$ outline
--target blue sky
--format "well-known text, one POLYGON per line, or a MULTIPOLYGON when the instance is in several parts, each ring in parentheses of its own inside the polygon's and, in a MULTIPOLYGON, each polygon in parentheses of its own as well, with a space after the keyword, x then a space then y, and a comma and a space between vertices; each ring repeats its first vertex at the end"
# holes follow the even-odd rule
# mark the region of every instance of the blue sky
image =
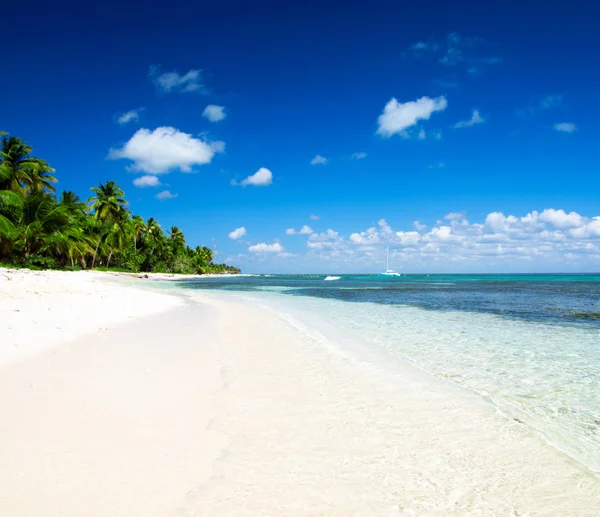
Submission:
POLYGON ((591 2, 552 4, 506 2, 492 7, 481 2, 433 2, 411 6, 396 2, 160 2, 149 1, 142 8, 121 3, 90 4, 59 2, 33 8, 25 17, 16 4, 3 7, 3 72, 0 128, 25 139, 57 170, 61 188, 74 190, 86 199, 90 186, 111 178, 123 186, 134 213, 157 218, 165 229, 175 224, 183 229, 190 245, 204 244, 217 248, 217 259, 241 266, 246 272, 378 272, 389 244, 394 268, 406 272, 598 271, 600 266, 600 168, 597 94, 600 9, 591 2))

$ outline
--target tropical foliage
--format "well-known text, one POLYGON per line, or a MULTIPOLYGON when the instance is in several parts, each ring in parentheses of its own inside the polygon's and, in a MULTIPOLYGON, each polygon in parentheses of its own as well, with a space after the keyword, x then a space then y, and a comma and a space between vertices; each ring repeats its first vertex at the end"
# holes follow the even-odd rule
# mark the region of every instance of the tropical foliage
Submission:
POLYGON ((123 190, 111 180, 92 188, 90 198, 85 203, 72 191, 63 191, 57 198, 55 185, 57 181, 53 170, 45 160, 32 156, 32 148, 25 142, 14 136, 4 136, 1 141, 0 162, 0 261, 18 266, 45 268, 114 268, 136 272, 158 272, 194 274, 239 272, 238 268, 213 263, 213 251, 205 246, 192 248, 187 245, 183 232, 174 225, 166 234, 155 219, 149 218, 146 222, 142 217, 131 214, 123 190))

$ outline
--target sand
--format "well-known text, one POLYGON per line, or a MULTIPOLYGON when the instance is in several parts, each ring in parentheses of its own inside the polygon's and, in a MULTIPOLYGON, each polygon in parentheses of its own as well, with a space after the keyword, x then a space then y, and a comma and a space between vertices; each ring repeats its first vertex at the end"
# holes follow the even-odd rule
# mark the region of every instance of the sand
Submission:
MULTIPOLYGON (((375 362, 365 361, 346 346, 344 333, 325 335, 297 315, 261 307, 233 296, 211 294, 180 297, 101 281, 102 277, 81 275, 63 283, 79 303, 74 304, 77 321, 66 318, 61 325, 70 332, 84 333, 84 316, 105 306, 85 290, 116 290, 110 306, 116 316, 99 332, 96 320, 88 320, 87 334, 59 342, 55 332, 35 332, 37 351, 17 357, 1 352, 6 360, 0 367, 0 515, 27 517, 166 516, 468 516, 593 516, 600 506, 600 480, 541 441, 522 426, 507 420, 468 394, 402 364, 381 367, 375 362), (149 316, 142 317, 142 304, 153 296, 156 304, 145 306, 149 316), (124 315, 133 304, 140 310, 132 319, 124 315)), ((30 279, 27 293, 1 283, 2 317, 8 292, 31 320, 44 303, 29 304, 37 279, 51 277, 58 282, 44 298, 48 304, 60 293, 61 273, 45 273, 30 279)), ((23 320, 11 320, 12 334, 0 326, 0 347, 6 348, 8 336, 24 336, 23 320)))

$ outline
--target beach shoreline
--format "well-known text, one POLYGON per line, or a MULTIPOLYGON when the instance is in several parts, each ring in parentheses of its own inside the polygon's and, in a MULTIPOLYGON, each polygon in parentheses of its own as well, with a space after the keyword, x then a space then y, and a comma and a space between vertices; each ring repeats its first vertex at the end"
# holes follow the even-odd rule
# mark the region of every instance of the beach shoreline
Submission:
POLYGON ((286 515, 553 515, 592 516, 600 501, 600 479, 515 423, 461 395, 460 390, 399 367, 394 373, 356 356, 344 337, 317 332, 311 320, 295 321, 282 307, 279 314, 234 296, 189 292, 178 294, 130 277, 101 273, 20 272, 0 283, 3 319, 1 344, 19 338, 19 354, 2 352, 0 371, 0 438, 6 446, 0 456, 0 482, 8 495, 0 498, 0 514, 25 516, 151 516, 286 515), (51 328, 57 317, 63 318, 60 329, 51 328), (44 307, 53 316, 37 317, 44 307))

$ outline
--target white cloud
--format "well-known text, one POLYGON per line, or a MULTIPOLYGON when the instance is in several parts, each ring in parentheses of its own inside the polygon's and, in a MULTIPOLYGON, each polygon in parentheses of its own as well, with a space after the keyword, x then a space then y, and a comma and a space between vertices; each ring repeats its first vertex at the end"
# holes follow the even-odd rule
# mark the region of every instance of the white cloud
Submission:
POLYGON ((463 121, 457 123, 452 127, 457 128, 461 128, 470 127, 474 125, 484 123, 484 120, 477 109, 474 109, 472 113, 471 119, 463 121))
POLYGON ((365 152, 356 152, 352 154, 352 158, 355 159, 363 159, 367 157, 367 153, 365 152))
POLYGON ((523 264, 547 265, 547 269, 560 269, 566 257, 573 263, 597 264, 600 259, 600 216, 589 218, 573 212, 550 208, 540 212, 532 211, 522 216, 506 215, 501 212, 490 212, 481 223, 469 223, 465 212, 448 213, 429 230, 416 220, 413 224, 417 231, 394 230, 383 218, 378 224, 365 230, 350 233, 347 238, 331 229, 324 233, 310 235, 307 241, 308 257, 313 257, 315 264, 339 264, 341 269, 370 270, 385 257, 385 247, 389 246, 395 267, 444 271, 454 270, 471 271, 475 268, 487 271, 511 270, 518 271, 523 269, 523 264))
POLYGON ((451 221, 457 221, 461 220, 466 219, 466 214, 465 210, 460 212, 452 213, 445 214, 444 219, 451 221))
POLYGON ((226 118, 225 110, 224 106, 210 104, 206 106, 203 112, 203 116, 212 122, 217 122, 222 120, 226 118))
POLYGON ((151 79, 159 91, 168 92, 197 92, 204 93, 206 90, 202 82, 202 70, 197 69, 193 69, 182 75, 176 71, 168 72, 161 72, 160 66, 151 66, 149 74, 151 79))
POLYGON ((297 231, 293 228, 289 228, 285 231, 286 235, 310 235, 314 233, 314 231, 310 226, 306 225, 305 225, 298 231, 297 231))
POLYGON ((388 238, 393 235, 393 231, 390 226, 385 219, 381 218, 378 222, 379 230, 381 234, 384 238, 388 238))
POLYGON ((424 129, 420 129, 419 133, 418 134, 418 138, 422 140, 426 138, 426 133, 424 129))
POLYGON ((310 215, 309 219, 314 221, 318 221, 319 220, 319 216, 315 215, 310 215))
POLYGON ((231 184, 235 186, 240 186, 244 187, 249 185, 254 186, 267 186, 272 184, 272 172, 266 168, 262 167, 255 173, 247 177, 240 182, 238 182, 232 179, 231 184))
POLYGON ((237 228, 228 234, 228 237, 233 240, 237 240, 246 235, 248 233, 247 232, 244 226, 237 228))
POLYGON ((164 191, 159 192, 155 197, 160 200, 172 199, 178 197, 178 194, 174 193, 172 193, 168 190, 164 190, 164 191))
POLYGON ((578 129, 574 123, 556 123, 554 126, 555 129, 560 132, 572 133, 578 129))
POLYGON ((345 240, 335 231, 329 228, 327 231, 319 234, 314 233, 308 237, 307 246, 311 249, 320 250, 327 249, 332 250, 342 248, 345 244, 345 240))
POLYGON ((116 122, 120 125, 124 125, 130 122, 138 122, 141 113, 146 108, 140 108, 132 110, 124 113, 117 117, 116 122))
POLYGON ((541 221, 548 222, 559 228, 573 228, 582 226, 583 220, 582 216, 575 212, 571 212, 567 214, 564 210, 546 209, 541 213, 539 218, 541 221))
POLYGON ((416 220, 414 221, 413 222, 413 227, 418 231, 424 231, 427 227, 427 226, 421 223, 417 220, 416 220))
POLYGON ((419 243, 421 236, 418 232, 414 231, 402 232, 404 231, 399 231, 395 234, 398 240, 400 245, 405 246, 413 246, 419 243))
POLYGON ((429 169, 444 168, 445 166, 446 165, 442 162, 437 162, 439 163, 429 165, 428 167, 429 169))
POLYGON ((447 102, 446 98, 442 96, 434 99, 424 96, 417 100, 401 103, 394 97, 386 104, 382 113, 378 119, 378 127, 377 134, 387 138, 399 132, 402 136, 408 136, 406 130, 417 123, 420 120, 428 120, 434 112, 443 111, 447 106, 447 102))
POLYGON ((320 155, 316 155, 310 162, 312 165, 325 164, 329 161, 328 160, 327 158, 320 155))
POLYGON ((193 165, 202 165, 210 163, 215 153, 224 151, 224 143, 219 141, 213 142, 206 141, 199 138, 195 138, 172 127, 158 127, 152 131, 143 128, 138 130, 120 149, 111 149, 108 156, 111 159, 128 159, 133 161, 132 170, 155 174, 166 173, 177 168, 183 172, 191 172, 193 165))
POLYGON ((252 253, 281 253, 285 251, 283 247, 280 243, 276 242, 272 244, 260 243, 251 246, 247 249, 252 253))
POLYGON ((153 187, 159 186, 161 184, 157 176, 149 175, 145 175, 134 179, 133 181, 133 185, 140 188, 153 187))
POLYGON ((366 231, 358 233, 359 232, 352 233, 349 238, 350 242, 354 244, 363 245, 371 245, 378 244, 380 241, 379 234, 376 227, 370 227, 366 231))

